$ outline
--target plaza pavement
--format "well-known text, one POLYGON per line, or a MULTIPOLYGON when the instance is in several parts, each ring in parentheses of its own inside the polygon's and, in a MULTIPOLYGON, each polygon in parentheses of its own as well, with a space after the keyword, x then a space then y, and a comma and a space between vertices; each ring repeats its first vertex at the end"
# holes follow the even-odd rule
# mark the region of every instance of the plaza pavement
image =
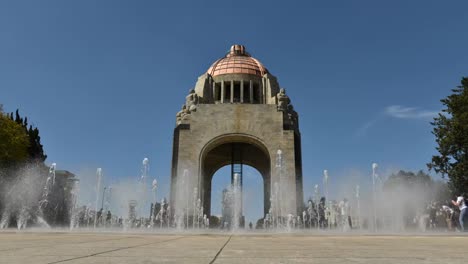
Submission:
POLYGON ((324 234, 305 233, 285 234, 252 233, 240 234, 217 233, 201 234, 168 233, 164 234, 125 233, 119 232, 112 233, 58 232, 24 232, 6 231, 0 233, 0 263, 14 264, 19 263, 64 263, 68 264, 89 263, 238 263, 246 264, 251 263, 259 264, 268 263, 377 263, 467 263, 468 236, 462 236, 457 233, 429 235, 390 235, 324 234))

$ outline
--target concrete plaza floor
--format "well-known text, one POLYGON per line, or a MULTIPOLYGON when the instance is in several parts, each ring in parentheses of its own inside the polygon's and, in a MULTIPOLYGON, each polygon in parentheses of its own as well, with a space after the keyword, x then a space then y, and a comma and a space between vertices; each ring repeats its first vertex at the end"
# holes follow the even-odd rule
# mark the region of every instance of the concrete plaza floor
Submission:
POLYGON ((253 233, 239 234, 216 233, 210 234, 150 234, 136 233, 34 232, 21 232, 8 231, 0 233, 0 263, 68 263, 72 264, 85 263, 239 263, 252 263, 258 264, 267 263, 404 263, 467 263, 468 237, 455 234, 413 235, 307 234, 309 233, 281 234, 253 233))

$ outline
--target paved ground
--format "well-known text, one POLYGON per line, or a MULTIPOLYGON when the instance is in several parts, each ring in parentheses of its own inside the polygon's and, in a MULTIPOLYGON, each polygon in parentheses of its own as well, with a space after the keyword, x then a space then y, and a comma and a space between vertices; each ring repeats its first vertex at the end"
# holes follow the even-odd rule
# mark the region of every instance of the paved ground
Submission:
POLYGON ((147 234, 103 233, 17 232, 0 232, 0 263, 64 263, 68 264, 89 263, 238 263, 246 264, 251 263, 259 264, 268 263, 383 263, 468 263, 468 236, 429 235, 425 236, 357 235, 272 234, 193 234, 189 235, 177 234, 147 234))

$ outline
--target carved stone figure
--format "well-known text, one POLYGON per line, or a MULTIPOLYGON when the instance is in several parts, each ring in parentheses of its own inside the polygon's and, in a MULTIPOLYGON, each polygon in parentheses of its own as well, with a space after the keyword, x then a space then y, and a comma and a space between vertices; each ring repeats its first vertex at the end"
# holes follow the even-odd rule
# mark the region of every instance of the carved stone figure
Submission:
POLYGON ((189 112, 193 112, 196 111, 197 106, 199 99, 197 94, 196 94, 194 89, 192 89, 189 91, 189 95, 186 96, 186 105, 189 112))
POLYGON ((290 98, 287 96, 284 88, 281 88, 279 93, 277 94, 278 104, 278 110, 281 111, 286 111, 288 106, 290 103, 290 98))
POLYGON ((183 109, 185 105, 183 105, 181 109, 176 115, 176 123, 179 124, 182 119, 182 116, 184 113, 183 109))
POLYGON ((176 116, 176 120, 177 124, 181 124, 179 123, 184 120, 190 115, 190 111, 188 110, 186 105, 182 105, 182 107, 181 111, 178 112, 176 116))

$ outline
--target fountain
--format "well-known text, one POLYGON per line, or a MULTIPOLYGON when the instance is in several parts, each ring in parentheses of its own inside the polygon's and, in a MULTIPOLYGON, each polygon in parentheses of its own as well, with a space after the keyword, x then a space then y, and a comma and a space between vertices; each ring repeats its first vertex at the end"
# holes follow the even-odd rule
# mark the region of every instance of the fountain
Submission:
POLYGON ((50 167, 49 168, 49 176, 51 176, 52 180, 52 185, 55 185, 56 177, 56 163, 52 163, 50 167))
POLYGON ((102 179, 103 174, 102 173, 102 168, 98 168, 96 172, 97 183, 96 186, 96 197, 95 204, 94 221, 94 228, 96 228, 98 219, 97 212, 98 214, 98 207, 99 199, 100 187, 102 179))
POLYGON ((179 176, 176 182, 176 187, 180 190, 185 190, 182 192, 178 192, 178 197, 176 197, 176 204, 174 216, 173 216, 175 224, 177 230, 183 230, 184 228, 188 228, 189 218, 189 202, 190 198, 189 191, 189 171, 186 169, 184 169, 183 174, 179 176))
POLYGON ((196 186, 193 191, 193 195, 192 202, 193 202, 192 207, 192 228, 195 228, 197 219, 198 212, 197 211, 197 207, 198 193, 198 189, 196 186))
MULTIPOLYGON (((79 205, 78 196, 80 185, 78 181, 66 181, 66 194, 63 201, 57 201, 64 177, 56 171, 57 164, 53 163, 40 174, 31 180, 26 177, 20 178, 5 196, 12 197, 3 209, 0 221, 0 228, 6 228, 12 225, 21 230, 33 226, 50 227, 46 221, 56 224, 54 216, 58 211, 56 204, 62 202, 65 206, 65 220, 70 230, 89 227, 100 228, 122 228, 127 231, 133 228, 151 228, 153 232, 166 228, 202 230, 209 227, 210 217, 215 218, 206 214, 201 190, 191 182, 189 170, 185 169, 180 172, 175 188, 185 190, 178 193, 173 204, 169 204, 165 199, 156 200, 159 188, 157 179, 153 179, 151 186, 151 194, 145 195, 147 178, 149 169, 149 160, 143 158, 140 181, 131 180, 131 184, 123 188, 107 186, 103 188, 103 171, 100 167, 96 171, 95 194, 91 195, 92 204, 79 205), (36 184, 42 179, 39 190, 24 199, 17 199, 25 196, 25 192, 14 193, 20 190, 31 190, 29 185, 36 184), (141 211, 150 200, 152 204, 150 216, 141 211)), ((352 229, 376 231, 391 230, 399 233, 404 230, 403 209, 393 203, 389 212, 385 212, 386 207, 377 207, 387 198, 400 201, 393 193, 391 197, 380 191, 381 180, 378 175, 378 165, 372 162, 372 182, 367 178, 367 183, 356 182, 348 183, 344 192, 348 194, 349 201, 340 193, 329 192, 329 171, 325 169, 320 182, 309 187, 310 197, 299 213, 288 211, 288 188, 285 184, 286 173, 283 162, 283 152, 278 150, 271 180, 270 207, 263 220, 264 228, 269 231, 293 231, 300 228, 313 232, 317 230, 340 230, 348 232, 352 229), (361 199, 363 194, 371 199, 361 199), (362 191, 369 190, 368 194, 362 191)), ((242 186, 240 173, 232 173, 233 177, 223 196, 223 215, 221 225, 228 230, 236 232, 243 229, 242 186)), ((217 225, 216 220, 212 225, 217 225)))
POLYGON ((141 190, 140 191, 140 199, 139 214, 142 216, 146 215, 147 212, 145 208, 146 208, 147 204, 147 185, 146 185, 149 169, 149 160, 148 158, 144 158, 142 162, 141 176, 140 179, 141 190))
POLYGON ((138 205, 137 201, 135 200, 130 200, 128 203, 128 211, 127 218, 125 221, 124 226, 124 230, 134 227, 137 217, 136 209, 138 205))
POLYGON ((240 220, 242 216, 242 207, 241 209, 242 197, 240 181, 240 174, 236 173, 235 173, 233 178, 232 189, 232 208, 233 210, 231 222, 232 224, 232 229, 233 231, 237 231, 239 229, 240 225, 240 220))
POLYGON ((70 214, 70 230, 72 230, 75 228, 79 227, 78 213, 77 203, 79 191, 79 182, 78 180, 74 180, 71 187, 69 205, 70 211, 69 216, 70 214))
POLYGON ((169 226, 169 221, 167 212, 169 211, 166 208, 166 203, 165 199, 162 199, 160 205, 161 205, 160 210, 157 215, 155 219, 160 221, 160 227, 162 230, 164 222, 168 222, 167 223, 169 226))
POLYGON ((328 170, 324 170, 323 173, 324 174, 323 179, 323 186, 325 194, 325 200, 328 201, 328 181, 329 179, 328 170))
POLYGON ((238 173, 234 173, 233 176, 231 185, 227 188, 223 190, 222 213, 222 228, 225 229, 229 228, 233 231, 238 231, 241 226, 242 212, 242 198, 241 181, 240 183, 241 175, 238 173))
POLYGON ((356 201, 357 209, 356 207, 357 213, 356 211, 357 216, 357 220, 358 224, 357 225, 360 230, 361 228, 361 216, 360 199, 360 186, 358 185, 356 185, 355 190, 356 201))
POLYGON ((2 213, 2 216, 0 220, 0 229, 4 229, 8 228, 10 219, 10 213, 8 209, 6 207, 2 213))
POLYGON ((373 163, 372 166, 372 186, 373 204, 373 225, 374 231, 376 231, 378 230, 377 223, 377 207, 376 202, 377 204, 376 191, 376 176, 377 178, 376 170, 378 166, 378 164, 377 163, 373 163))
POLYGON ((48 207, 49 203, 49 196, 55 182, 56 170, 56 163, 52 163, 50 167, 49 168, 49 173, 44 186, 42 194, 41 199, 38 204, 38 210, 36 214, 36 218, 37 222, 38 223, 42 226, 49 228, 50 228, 49 224, 47 222, 44 218, 44 210, 48 207))
POLYGON ((283 226, 283 207, 284 202, 283 191, 286 187, 283 180, 283 162, 282 151, 278 148, 276 156, 276 162, 275 166, 277 170, 278 174, 277 182, 275 180, 273 187, 273 191, 274 195, 272 201, 272 205, 271 205, 273 213, 272 218, 273 216, 272 223, 273 227, 278 228, 283 226))
POLYGON ((30 218, 29 209, 27 206, 23 206, 20 211, 19 215, 17 218, 17 226, 18 230, 20 230, 26 228, 28 219, 30 218))
POLYGON ((314 187, 314 195, 315 209, 314 207, 316 214, 316 218, 317 218, 315 222, 317 230, 320 226, 319 223, 320 216, 319 213, 319 201, 320 199, 319 188, 318 184, 315 184, 314 187))
MULTIPOLYGON (((157 187, 157 181, 155 178, 152 182, 152 186, 153 200, 151 211, 150 219, 150 223, 151 227, 154 226, 155 216, 154 218, 155 214, 157 199, 156 195, 157 187)), ((161 209, 162 207, 162 202, 161 204, 161 209)))

